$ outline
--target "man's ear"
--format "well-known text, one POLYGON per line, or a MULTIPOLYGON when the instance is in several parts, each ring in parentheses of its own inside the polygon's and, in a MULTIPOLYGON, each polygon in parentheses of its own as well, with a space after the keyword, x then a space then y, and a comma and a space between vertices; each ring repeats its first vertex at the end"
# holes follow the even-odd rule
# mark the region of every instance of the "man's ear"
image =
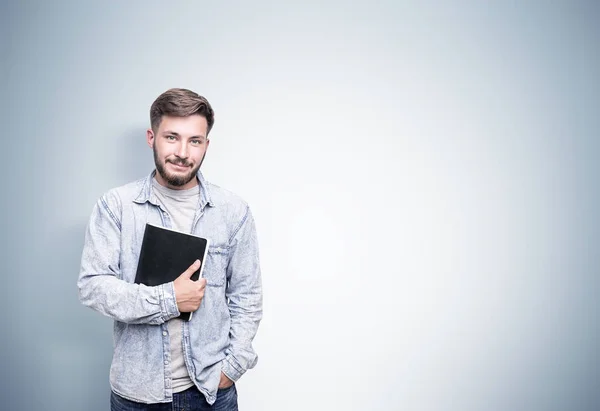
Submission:
POLYGON ((147 143, 150 148, 153 148, 154 142, 154 134, 151 128, 147 129, 147 143))

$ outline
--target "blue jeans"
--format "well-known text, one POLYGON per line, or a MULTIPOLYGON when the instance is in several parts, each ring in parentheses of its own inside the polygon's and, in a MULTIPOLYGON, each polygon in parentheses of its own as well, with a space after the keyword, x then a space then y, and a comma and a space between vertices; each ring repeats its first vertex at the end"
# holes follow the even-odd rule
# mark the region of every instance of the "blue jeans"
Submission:
POLYGON ((196 387, 192 387, 182 392, 173 394, 173 403, 146 404, 139 403, 128 400, 121 397, 112 392, 110 401, 111 407, 111 411, 138 411, 142 410, 165 411, 238 411, 237 400, 237 391, 235 384, 228 388, 218 390, 216 402, 212 406, 207 403, 203 394, 198 391, 196 387))

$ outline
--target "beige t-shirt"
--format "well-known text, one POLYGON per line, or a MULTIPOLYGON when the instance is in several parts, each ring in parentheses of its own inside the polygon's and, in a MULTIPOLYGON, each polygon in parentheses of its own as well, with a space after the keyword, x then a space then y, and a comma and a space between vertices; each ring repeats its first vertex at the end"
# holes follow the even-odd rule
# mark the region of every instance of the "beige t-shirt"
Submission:
MULTIPOLYGON (((159 203, 167 212, 171 218, 172 228, 179 231, 190 233, 199 199, 199 186, 184 190, 175 190, 162 186, 153 178, 153 189, 159 203)), ((189 376, 187 368, 184 360, 183 349, 183 327, 182 320, 176 318, 168 321, 167 325, 170 339, 172 388, 174 393, 181 392, 194 385, 189 376)))

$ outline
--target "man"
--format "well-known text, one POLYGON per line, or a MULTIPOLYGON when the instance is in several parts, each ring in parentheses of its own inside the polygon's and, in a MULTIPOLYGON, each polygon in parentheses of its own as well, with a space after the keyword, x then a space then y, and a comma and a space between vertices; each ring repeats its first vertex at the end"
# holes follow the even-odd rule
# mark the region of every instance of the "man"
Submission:
POLYGON ((111 411, 142 410, 237 410, 236 381, 258 361, 252 343, 262 316, 262 289, 255 224, 248 205, 236 195, 206 181, 200 170, 210 142, 208 135, 214 123, 214 112, 206 98, 186 89, 169 89, 155 100, 150 109, 151 128, 147 130, 147 142, 153 151, 156 169, 146 178, 108 191, 96 203, 87 228, 78 284, 81 303, 114 319, 114 353, 110 371, 111 395, 111 411), (211 239, 201 280, 193 281, 189 278, 199 266, 197 261, 174 281, 153 287, 133 283, 146 222, 211 239), (181 312, 195 312, 190 322, 177 319, 181 312))

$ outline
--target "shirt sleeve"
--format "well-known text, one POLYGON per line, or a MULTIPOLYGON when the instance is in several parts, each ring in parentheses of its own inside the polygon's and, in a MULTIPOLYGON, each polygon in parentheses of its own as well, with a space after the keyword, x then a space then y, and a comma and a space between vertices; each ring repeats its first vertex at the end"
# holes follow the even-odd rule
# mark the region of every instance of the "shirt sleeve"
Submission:
POLYGON ((86 230, 79 277, 77 282, 80 300, 82 304, 118 321, 126 323, 144 324, 160 324, 180 315, 177 307, 173 282, 151 287, 140 284, 128 283, 120 278, 121 227, 120 214, 120 205, 117 196, 108 193, 98 200, 94 207, 86 230))
POLYGON ((226 291, 231 319, 230 335, 230 345, 226 353, 226 357, 222 364, 222 371, 231 380, 236 381, 249 369, 256 365, 258 358, 253 348, 252 343, 262 317, 262 288, 257 237, 254 220, 249 207, 231 241, 230 258, 227 273, 229 283, 226 291))

